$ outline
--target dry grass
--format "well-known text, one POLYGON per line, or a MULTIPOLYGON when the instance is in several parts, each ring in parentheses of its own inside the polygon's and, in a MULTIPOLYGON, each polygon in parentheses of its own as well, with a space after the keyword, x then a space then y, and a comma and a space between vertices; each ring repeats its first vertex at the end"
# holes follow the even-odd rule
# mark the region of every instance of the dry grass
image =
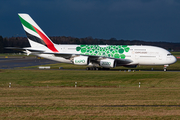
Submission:
POLYGON ((167 88, 169 89, 161 88, 137 88, 133 87, 115 88, 88 88, 54 87, 19 87, 15 88, 0 88, 0 95, 1 96, 0 103, 0 119, 120 119, 179 119, 180 113, 180 94, 179 96, 180 88, 167 88))

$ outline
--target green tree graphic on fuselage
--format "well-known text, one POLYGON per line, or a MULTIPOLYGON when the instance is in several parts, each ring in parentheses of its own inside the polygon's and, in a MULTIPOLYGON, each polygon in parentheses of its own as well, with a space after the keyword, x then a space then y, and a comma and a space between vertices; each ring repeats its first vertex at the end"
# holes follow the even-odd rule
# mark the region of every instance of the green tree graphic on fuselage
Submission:
POLYGON ((91 55, 98 56, 109 57, 118 58, 125 59, 125 55, 122 53, 127 52, 131 49, 126 45, 110 45, 106 47, 101 47, 98 45, 78 45, 80 46, 76 47, 76 51, 80 51, 82 53, 80 54, 87 55, 91 55))

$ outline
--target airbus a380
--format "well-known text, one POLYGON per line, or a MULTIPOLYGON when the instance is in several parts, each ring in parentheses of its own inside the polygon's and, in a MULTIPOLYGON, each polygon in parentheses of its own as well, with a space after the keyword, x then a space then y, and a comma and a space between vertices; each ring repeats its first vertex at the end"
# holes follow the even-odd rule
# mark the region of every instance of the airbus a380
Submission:
POLYGON ((58 45, 53 43, 50 39, 35 22, 28 14, 18 14, 23 27, 26 33, 28 41, 29 41, 31 47, 21 48, 25 52, 29 55, 30 54, 31 54, 48 59, 64 63, 69 63, 77 65, 86 65, 91 67, 87 67, 87 70, 92 69, 98 70, 100 68, 113 68, 117 66, 135 67, 138 65, 164 65, 166 69, 167 66, 176 62, 176 58, 168 51, 162 48, 153 46, 148 46, 126 45, 76 45, 62 44, 58 45))

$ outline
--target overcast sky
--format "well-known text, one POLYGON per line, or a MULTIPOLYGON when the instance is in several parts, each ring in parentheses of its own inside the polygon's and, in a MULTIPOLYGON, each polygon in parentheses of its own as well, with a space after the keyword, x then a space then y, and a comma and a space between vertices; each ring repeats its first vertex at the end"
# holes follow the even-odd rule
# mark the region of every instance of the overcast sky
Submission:
POLYGON ((21 25, 19 18, 17 14, 20 13, 28 13, 48 36, 69 36, 81 38, 92 36, 94 38, 105 39, 116 38, 117 40, 121 39, 128 40, 160 41, 176 42, 180 42, 180 0, 0 0, 0 25, 1 23, 0 35, 4 37, 21 36, 25 36, 25 33, 21 25))

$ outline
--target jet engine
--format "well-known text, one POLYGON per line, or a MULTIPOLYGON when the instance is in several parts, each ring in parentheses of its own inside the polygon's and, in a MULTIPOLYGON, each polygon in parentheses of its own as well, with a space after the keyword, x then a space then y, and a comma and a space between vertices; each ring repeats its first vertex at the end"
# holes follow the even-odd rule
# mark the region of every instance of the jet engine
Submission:
POLYGON ((103 67, 108 68, 112 68, 116 67, 116 63, 114 59, 102 59, 104 60, 100 60, 100 66, 103 67))
POLYGON ((89 60, 88 56, 77 56, 79 57, 74 57, 73 62, 73 64, 78 65, 88 65, 89 64, 89 60))

